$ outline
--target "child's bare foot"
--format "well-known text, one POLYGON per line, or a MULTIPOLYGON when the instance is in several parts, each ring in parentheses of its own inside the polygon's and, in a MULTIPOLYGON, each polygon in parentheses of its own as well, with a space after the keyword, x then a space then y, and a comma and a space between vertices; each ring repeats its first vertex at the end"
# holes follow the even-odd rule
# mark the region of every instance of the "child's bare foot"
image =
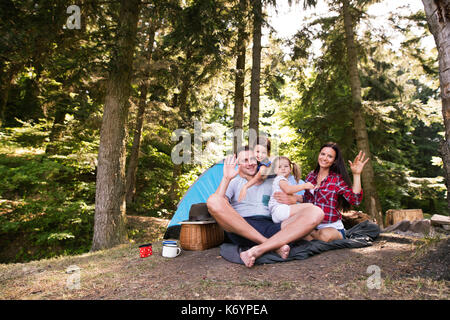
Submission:
POLYGON ((249 268, 253 266, 256 260, 259 256, 257 247, 256 246, 240 253, 240 257, 246 266, 249 267, 249 268))
POLYGON ((289 255, 290 249, 289 245, 285 244, 287 245, 284 245, 275 251, 281 258, 286 259, 287 259, 289 255))

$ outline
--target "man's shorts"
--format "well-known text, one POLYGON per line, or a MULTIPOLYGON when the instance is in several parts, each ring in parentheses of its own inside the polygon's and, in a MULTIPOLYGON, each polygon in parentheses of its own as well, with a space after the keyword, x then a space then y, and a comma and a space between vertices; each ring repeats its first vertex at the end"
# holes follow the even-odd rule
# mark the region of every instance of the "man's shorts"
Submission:
MULTIPOLYGON (((271 217, 267 216, 254 216, 250 217, 244 217, 245 220, 256 230, 262 235, 268 239, 281 230, 281 223, 274 223, 271 217)), ((258 244, 241 236, 236 234, 225 231, 227 235, 231 242, 240 246, 252 247, 258 244)))

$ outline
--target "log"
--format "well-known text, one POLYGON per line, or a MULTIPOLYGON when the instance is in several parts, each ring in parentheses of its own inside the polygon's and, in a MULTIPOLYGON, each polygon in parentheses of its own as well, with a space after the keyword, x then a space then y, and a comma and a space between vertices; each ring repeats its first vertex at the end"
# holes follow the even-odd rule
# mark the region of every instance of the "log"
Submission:
POLYGON ((450 217, 448 216, 440 215, 438 214, 434 214, 431 218, 431 224, 434 225, 450 225, 450 217))
POLYGON ((430 221, 431 220, 425 219, 421 220, 416 220, 412 222, 407 220, 403 220, 387 227, 382 230, 383 233, 397 232, 398 234, 398 231, 402 232, 406 232, 418 234, 422 234, 424 236, 430 234, 431 230, 431 226, 430 221))
POLYGON ((386 226, 392 225, 404 220, 413 221, 420 220, 424 219, 422 209, 389 209, 386 213, 386 226))

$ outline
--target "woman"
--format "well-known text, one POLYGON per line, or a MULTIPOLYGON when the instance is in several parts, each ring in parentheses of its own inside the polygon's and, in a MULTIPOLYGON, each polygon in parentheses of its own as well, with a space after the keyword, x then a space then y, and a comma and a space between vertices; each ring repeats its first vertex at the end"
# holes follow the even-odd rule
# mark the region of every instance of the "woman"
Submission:
POLYGON ((312 203, 321 208, 324 212, 324 219, 309 236, 307 236, 306 240, 318 239, 326 242, 345 238, 345 230, 342 221, 342 216, 340 210, 347 210, 352 205, 359 205, 362 199, 362 192, 360 175, 365 165, 369 159, 364 159, 365 155, 361 150, 353 162, 349 161, 350 166, 353 176, 353 186, 347 172, 343 158, 340 149, 336 143, 330 142, 323 145, 320 149, 317 166, 306 178, 306 182, 312 183, 316 188, 305 191, 304 202, 312 203))

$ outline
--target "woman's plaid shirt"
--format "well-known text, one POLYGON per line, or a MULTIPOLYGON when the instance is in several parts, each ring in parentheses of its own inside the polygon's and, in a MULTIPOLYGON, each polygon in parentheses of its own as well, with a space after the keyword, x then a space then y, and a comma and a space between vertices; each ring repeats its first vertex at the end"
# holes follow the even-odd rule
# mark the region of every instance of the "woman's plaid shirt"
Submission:
MULTIPOLYGON (((338 196, 341 195, 352 205, 359 205, 362 199, 363 191, 357 194, 353 192, 351 187, 347 185, 341 175, 330 171, 328 176, 323 180, 319 188, 314 190, 313 195, 309 190, 305 190, 304 199, 304 203, 312 203, 321 208, 324 212, 324 219, 322 223, 331 223, 342 219, 342 216, 338 209, 338 196)), ((308 174, 305 181, 317 185, 317 174, 313 171, 308 174)))

